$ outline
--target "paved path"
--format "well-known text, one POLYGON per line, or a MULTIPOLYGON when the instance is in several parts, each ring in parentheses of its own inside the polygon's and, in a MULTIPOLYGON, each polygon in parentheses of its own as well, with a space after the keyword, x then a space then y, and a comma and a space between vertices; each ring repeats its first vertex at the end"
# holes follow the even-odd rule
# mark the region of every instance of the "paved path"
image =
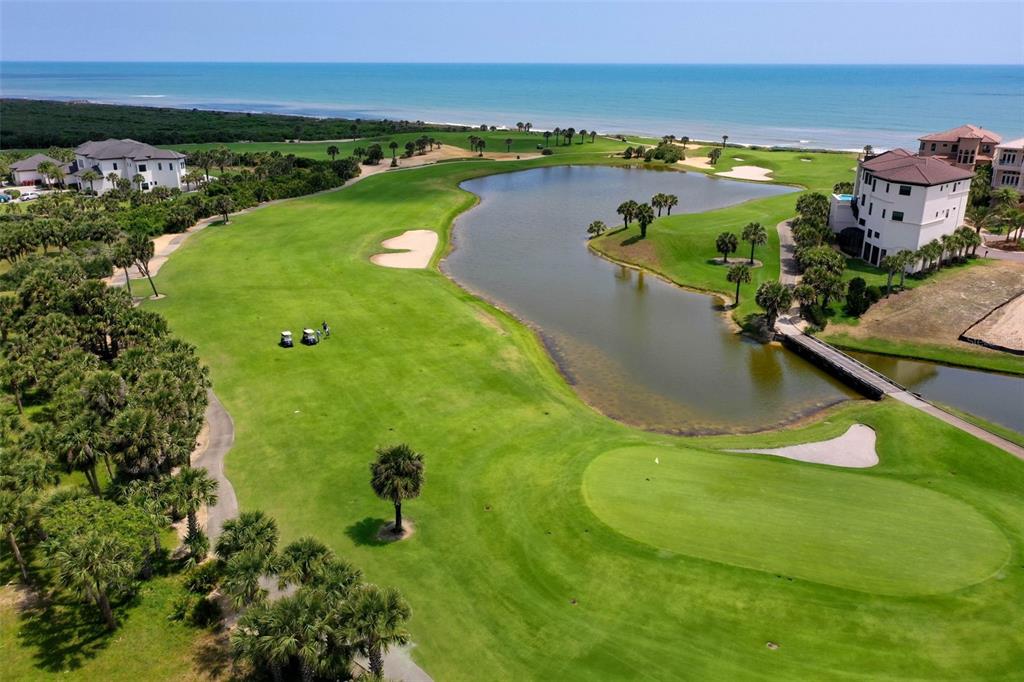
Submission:
POLYGON ((979 247, 979 254, 986 258, 1015 262, 1024 263, 1024 251, 1005 251, 991 246, 991 242, 1003 241, 1006 237, 1005 235, 998 235, 982 230, 981 235, 986 245, 979 247))
MULTIPOLYGON (((976 437, 1019 458, 1024 460, 1024 448, 987 430, 970 423, 932 404, 921 397, 910 392, 895 382, 816 337, 806 334, 803 330, 807 323, 800 316, 798 307, 794 307, 776 321, 776 331, 822 358, 843 372, 850 374, 882 394, 889 396, 976 437)), ((789 220, 777 224, 780 241, 780 281, 791 286, 799 283, 800 275, 794 256, 794 243, 789 220)), ((998 252, 1008 256, 1019 256, 1024 263, 1024 253, 998 252)), ((998 250, 989 249, 989 257, 998 250)))
MULTIPOLYGON (((218 482, 218 502, 207 510, 207 533, 213 546, 220 535, 225 521, 238 515, 239 510, 236 496, 232 485, 224 471, 224 461, 234 442, 234 426, 230 416, 213 391, 208 389, 208 405, 206 413, 207 436, 204 445, 192 454, 192 465, 205 469, 218 482)), ((411 651, 415 645, 391 648, 384 658, 385 677, 404 682, 432 682, 432 678, 412 660, 411 651)), ((276 580, 266 578, 261 582, 270 594, 272 600, 290 592, 289 588, 283 591, 278 589, 276 580)), ((366 660, 357 659, 358 664, 366 666, 366 660)))

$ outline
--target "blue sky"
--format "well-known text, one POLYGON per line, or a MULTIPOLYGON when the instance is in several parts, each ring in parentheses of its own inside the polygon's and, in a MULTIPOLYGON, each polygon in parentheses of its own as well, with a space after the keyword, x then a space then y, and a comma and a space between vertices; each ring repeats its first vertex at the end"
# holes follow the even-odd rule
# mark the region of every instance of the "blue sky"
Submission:
POLYGON ((0 0, 0 56, 3 60, 94 61, 257 61, 677 63, 976 63, 1024 64, 1024 2, 846 2, 821 0, 814 2, 731 1, 703 2, 493 2, 489 1, 327 2, 232 0, 136 0, 132 2, 31 0, 0 0))

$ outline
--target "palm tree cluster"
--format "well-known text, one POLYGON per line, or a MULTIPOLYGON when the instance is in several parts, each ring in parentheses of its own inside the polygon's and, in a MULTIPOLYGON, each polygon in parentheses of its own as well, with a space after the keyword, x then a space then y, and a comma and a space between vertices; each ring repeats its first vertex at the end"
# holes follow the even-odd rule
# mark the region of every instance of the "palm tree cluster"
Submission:
POLYGON ((647 230, 648 226, 655 220, 655 213, 653 208, 650 204, 644 203, 639 203, 633 200, 629 200, 619 205, 616 212, 623 217, 624 223, 624 227, 628 229, 632 221, 636 220, 640 228, 640 239, 646 238, 647 230))
POLYGON ((230 637, 232 655, 259 670, 268 672, 275 678, 313 680, 347 678, 356 653, 368 658, 371 673, 379 678, 383 675, 383 656, 390 647, 407 643, 410 637, 405 625, 412 613, 399 591, 364 582, 361 570, 334 555, 330 549, 313 537, 301 537, 278 551, 278 532, 275 520, 261 512, 253 510, 226 522, 216 549, 220 588, 228 595, 236 609, 245 609, 230 637), (295 588, 273 600, 261 583, 267 577, 281 590, 295 588))
POLYGON ((677 196, 673 194, 656 193, 650 201, 651 206, 657 210, 657 217, 661 217, 662 208, 667 210, 667 215, 671 215, 671 211, 673 207, 678 205, 679 201, 677 196))
POLYGON ((485 148, 486 148, 486 140, 478 136, 474 135, 470 135, 468 139, 470 144, 471 150, 479 153, 479 156, 482 156, 485 148))
POLYGON ((515 126, 518 132, 522 133, 523 132, 529 133, 534 125, 530 122, 516 122, 515 126))
POLYGON ((88 275, 78 254, 68 252, 54 257, 19 260, 15 295, 0 298, 0 325, 3 333, 0 378, 16 412, 34 406, 34 419, 16 419, 0 433, 0 520, 24 579, 32 573, 21 557, 21 542, 43 547, 47 566, 67 586, 97 605, 109 627, 114 625, 110 602, 114 595, 128 593, 144 568, 160 551, 159 535, 170 516, 188 516, 190 546, 200 550, 205 545, 195 512, 216 500, 216 486, 204 471, 189 469, 189 459, 205 416, 208 380, 192 346, 172 336, 160 315, 134 307, 127 290, 110 287, 88 275), (45 497, 45 489, 58 470, 81 473, 86 487, 45 497), (70 533, 80 520, 81 532, 70 533))

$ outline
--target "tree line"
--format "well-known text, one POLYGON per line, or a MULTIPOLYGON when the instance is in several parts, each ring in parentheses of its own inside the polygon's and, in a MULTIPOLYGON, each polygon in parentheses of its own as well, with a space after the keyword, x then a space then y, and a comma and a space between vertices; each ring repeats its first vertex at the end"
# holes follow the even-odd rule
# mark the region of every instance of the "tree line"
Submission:
POLYGON ((464 126, 436 125, 418 121, 402 121, 325 118, 285 115, 163 108, 0 98, 0 117, 5 122, 0 131, 0 148, 44 148, 52 145, 73 147, 89 140, 125 137, 156 145, 211 142, 311 140, 325 140, 375 136, 417 131, 466 131, 464 126))

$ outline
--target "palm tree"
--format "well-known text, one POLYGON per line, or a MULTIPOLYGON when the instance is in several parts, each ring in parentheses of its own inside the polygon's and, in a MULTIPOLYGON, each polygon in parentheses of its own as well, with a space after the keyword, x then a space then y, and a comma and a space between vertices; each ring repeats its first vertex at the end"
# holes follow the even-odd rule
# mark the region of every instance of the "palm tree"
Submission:
POLYGON ((120 175, 116 172, 112 171, 106 175, 106 179, 109 184, 115 189, 117 182, 120 178, 120 175))
POLYGON ((664 205, 667 211, 667 215, 671 216, 671 211, 673 207, 678 205, 679 201, 677 195, 671 194, 664 194, 663 197, 664 205))
POLYGON ((97 605, 108 629, 114 630, 117 626, 110 603, 110 594, 128 584, 134 578, 136 567, 127 551, 124 543, 97 530, 93 530, 87 533, 67 538, 58 545, 52 547, 52 563, 62 583, 75 589, 97 605))
POLYGON ((662 193, 657 193, 651 197, 650 203, 653 208, 657 209, 657 217, 660 217, 662 209, 664 206, 664 199, 665 195, 662 193))
POLYGON ((149 268, 149 263, 154 256, 155 248, 153 242, 143 234, 139 233, 132 233, 127 240, 127 244, 132 254, 135 263, 138 268, 147 278, 153 291, 154 296, 158 296, 149 268))
POLYGON ((893 278, 897 270, 900 269, 900 262, 896 255, 897 254, 890 254, 881 260, 880 265, 881 268, 886 271, 887 275, 886 292, 885 297, 888 298, 890 296, 893 278))
MULTIPOLYGON (((904 249, 897 252, 896 257, 899 264, 899 271, 900 279, 899 286, 902 292, 905 288, 905 278, 908 267, 912 267, 919 259, 917 255, 914 251, 904 249)), ((976 233, 972 233, 977 239, 980 244, 980 238, 976 233)))
POLYGON ((571 144, 574 137, 576 133, 575 129, 571 127, 563 130, 562 133, 565 136, 567 144, 571 144))
POLYGON ((726 146, 728 138, 730 137, 727 135, 722 135, 722 146, 723 150, 726 146))
POLYGON ((142 184, 145 180, 144 175, 137 173, 132 176, 131 180, 132 184, 136 185, 140 192, 142 188, 142 184))
POLYGON ((507 153, 510 152, 510 147, 513 142, 512 138, 506 138, 505 140, 507 153))
POLYGON ((219 195, 214 202, 214 208, 222 217, 223 224, 229 224, 230 213, 234 210, 234 203, 230 196, 226 195, 219 195))
POLYGON ((755 248, 766 243, 768 238, 767 232, 761 224, 756 222, 750 222, 744 228, 742 234, 742 239, 750 243, 751 245, 749 264, 753 266, 754 260, 755 248))
POLYGON ((377 448, 377 459, 370 465, 371 475, 371 486, 379 498, 393 502, 395 512, 395 521, 391 532, 397 535, 403 534, 402 517, 402 500, 418 497, 421 491, 424 479, 424 470, 423 455, 416 452, 406 444, 377 448))
POLYGON ((792 293, 790 289, 777 280, 769 280, 764 282, 759 286, 755 295, 755 301, 766 313, 767 330, 773 330, 777 318, 781 311, 788 309, 792 301, 792 293))
POLYGON ((102 437, 99 432, 98 425, 84 415, 80 415, 77 419, 65 424, 56 437, 56 443, 64 458, 69 470, 81 471, 85 476, 88 483, 94 494, 98 496, 102 495, 96 472, 99 456, 97 450, 97 445, 102 437))
POLYGON ((525 122, 524 124, 524 128, 527 133, 530 133, 531 130, 533 126, 534 125, 530 122, 525 122))
POLYGON ((396 158, 396 151, 399 146, 396 141, 392 140, 388 146, 392 152, 392 159, 395 160, 396 158))
POLYGON ((90 191, 95 193, 94 186, 94 182, 102 178, 101 174, 92 169, 87 169, 80 174, 81 180, 89 183, 90 191))
POLYGON ((635 217, 640 227, 640 238, 642 239, 646 238, 647 226, 653 222, 655 218, 653 208, 648 204, 639 204, 636 210, 635 217))
POLYGON ((615 212, 623 217, 624 221, 624 226, 628 228, 632 219, 636 217, 636 212, 639 206, 637 202, 633 200, 629 200, 619 205, 615 212))
POLYGON ((306 585, 310 583, 318 576, 322 574, 327 566, 333 559, 333 554, 329 548, 317 539, 307 536, 294 541, 284 548, 275 562, 275 572, 278 574, 281 590, 289 583, 300 585, 306 585))
POLYGON ((345 603, 342 621, 345 625, 349 640, 355 643, 360 652, 368 658, 371 673, 379 679, 383 677, 383 657, 390 647, 405 645, 410 639, 410 634, 405 628, 405 624, 411 616, 411 609, 398 591, 393 588, 381 588, 371 583, 358 587, 351 598, 345 603))
POLYGON ((590 131, 591 143, 595 143, 597 133, 595 129, 590 131))
POLYGON ((868 144, 863 147, 863 154, 865 158, 869 157, 873 155, 873 149, 872 145, 868 144))
POLYGON ((547 130, 543 132, 543 135, 545 143, 545 147, 546 149, 549 145, 549 140, 552 135, 552 131, 547 130))
POLYGON ((721 155, 721 151, 719 148, 715 148, 710 151, 708 156, 710 163, 712 166, 716 165, 721 155))
POLYGON ((607 228, 603 221, 597 220, 591 222, 587 229, 587 233, 593 238, 599 236, 605 232, 607 228))
POLYGON ((48 187, 52 187, 52 181, 55 175, 57 167, 55 163, 48 161, 43 161, 37 165, 36 172, 43 177, 48 187))
POLYGON ((233 606, 240 609, 263 601, 268 593, 261 583, 262 578, 268 571, 272 556, 252 551, 243 551, 234 555, 225 563, 224 576, 222 583, 222 588, 229 598, 233 606))
POLYGON ((727 275, 727 281, 732 282, 736 284, 735 299, 734 307, 738 307, 740 300, 740 286, 751 281, 752 277, 749 266, 741 263, 731 266, 727 275))
POLYGON ((0 529, 6 537, 10 546, 14 557, 18 565, 24 582, 28 583, 30 579, 26 562, 22 554, 17 538, 18 531, 28 525, 26 521, 29 516, 29 506, 24 498, 12 490, 0 490, 0 529))
POLYGON ((686 145, 689 143, 690 139, 688 136, 682 136, 680 139, 684 152, 686 149, 686 145))
POLYGON ((723 263, 729 263, 728 258, 729 254, 735 252, 738 246, 738 240, 735 234, 730 232, 723 232, 718 235, 715 243, 717 252, 723 254, 723 263))
POLYGON ((215 551, 218 557, 226 562, 241 552, 250 552, 265 556, 272 556, 276 551, 278 539, 278 529, 274 520, 261 511, 242 512, 237 518, 225 520, 215 551))
POLYGON ((122 241, 115 244, 111 252, 111 261, 114 266, 123 269, 128 293, 132 297, 132 291, 128 269, 136 261, 130 247, 126 241, 122 241))
POLYGON ((330 145, 327 149, 327 153, 333 162, 339 153, 339 148, 334 145, 330 145))
POLYGON ((518 122, 517 121, 516 126, 518 132, 523 132, 523 122, 518 122))
POLYGON ((588 133, 587 129, 582 129, 578 132, 581 136, 581 140, 580 144, 583 144, 588 133))
POLYGON ((552 132, 555 137, 556 146, 559 146, 561 137, 563 132, 559 127, 555 127, 552 132))
POLYGON ((205 469, 186 466, 181 469, 178 474, 171 479, 169 493, 175 507, 187 515, 188 535, 194 535, 199 531, 197 513, 203 506, 214 506, 218 499, 217 492, 218 484, 205 469))

